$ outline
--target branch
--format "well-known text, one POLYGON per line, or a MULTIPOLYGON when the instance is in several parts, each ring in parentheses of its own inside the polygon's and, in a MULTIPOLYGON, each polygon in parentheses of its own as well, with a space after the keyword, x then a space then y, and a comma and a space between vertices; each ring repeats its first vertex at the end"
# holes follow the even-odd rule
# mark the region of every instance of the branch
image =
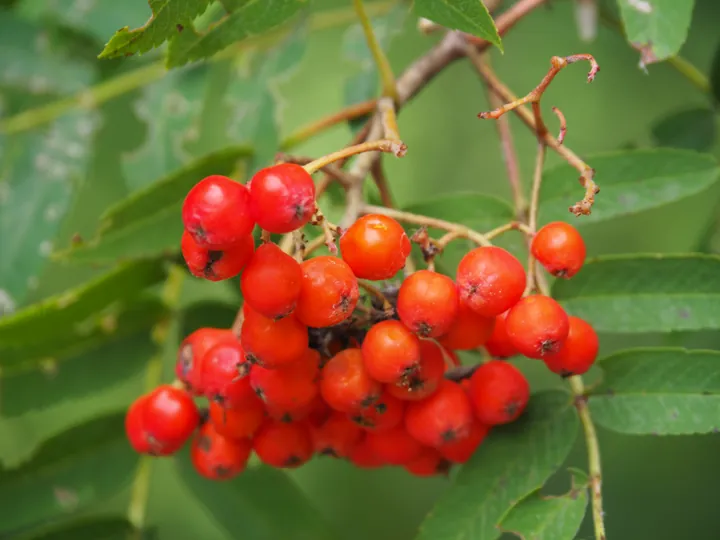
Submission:
MULTIPOLYGON (((542 175, 546 152, 546 145, 539 141, 537 151, 534 171, 528 222, 528 226, 533 235, 537 230, 537 216, 539 203, 540 189, 542 181, 542 175)), ((529 249, 528 256, 527 284, 526 286, 525 295, 530 294, 536 286, 536 260, 529 249)))
MULTIPOLYGON (((351 175, 334 164, 328 164, 319 169, 333 179, 339 182, 346 189, 352 184, 353 180, 351 175)), ((281 162, 292 163, 305 166, 315 161, 313 158, 302 156, 297 156, 281 153, 276 154, 276 161, 281 162)))
POLYGON ((387 96, 394 101, 398 101, 398 96, 396 82, 391 66, 378 41, 374 33, 371 22, 367 14, 362 0, 354 0, 354 7, 364 33, 368 47, 372 55, 379 72, 383 88, 383 96, 387 96))
POLYGON ((351 156, 368 152, 383 152, 392 153, 397 157, 403 157, 407 151, 407 147, 402 141, 384 139, 374 140, 345 148, 317 159, 303 166, 308 173, 312 174, 328 165, 351 156))

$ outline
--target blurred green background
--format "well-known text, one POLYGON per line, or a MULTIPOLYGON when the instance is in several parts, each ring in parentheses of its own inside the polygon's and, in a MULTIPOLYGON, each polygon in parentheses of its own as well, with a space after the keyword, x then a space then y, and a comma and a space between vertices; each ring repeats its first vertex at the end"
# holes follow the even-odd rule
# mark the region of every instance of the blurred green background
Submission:
MULTIPOLYGON (((673 112, 709 106, 711 100, 667 64, 651 65, 646 74, 638 68, 638 55, 615 30, 600 26, 597 39, 588 45, 577 38, 571 2, 558 1, 529 15, 506 37, 504 54, 493 52, 493 64, 501 78, 519 95, 533 88, 546 72, 551 56, 591 52, 603 68, 593 85, 586 84, 584 65, 571 66, 559 75, 544 98, 544 110, 559 105, 568 119, 567 145, 583 157, 633 145, 652 146, 652 127, 673 112)), ((622 437, 600 429, 608 538, 613 540, 720 539, 717 502, 720 498, 720 436, 673 437, 622 437)), ((494 124, 476 119, 477 112, 489 109, 482 85, 468 62, 456 62, 401 112, 400 133, 410 149, 405 160, 385 159, 386 169, 396 200, 402 205, 453 191, 474 190, 510 198, 494 124)), ((144 390, 144 361, 152 355, 152 345, 140 343, 131 356, 116 354, 78 359, 52 373, 34 373, 1 380, 0 459, 5 466, 14 466, 28 457, 40 441, 98 413, 124 407, 144 390)), ((303 491, 347 539, 403 540, 412 538, 419 522, 450 482, 443 479, 416 479, 402 471, 358 471, 340 461, 317 459, 291 475, 303 491)), ((581 226, 591 255, 632 252, 685 252, 700 249, 719 214, 720 185, 708 191, 653 211, 596 225, 581 226)), ((88 173, 82 178, 55 248, 68 246, 73 235, 92 237, 103 209, 128 195, 137 184, 119 168, 120 151, 136 148, 148 134, 133 110, 136 90, 102 106, 105 122, 101 133, 111 144, 97 147, 88 173)), ((300 67, 279 87, 285 102, 281 112, 283 134, 342 107, 344 82, 359 69, 342 55, 346 27, 313 32, 300 67)), ((178 479, 171 461, 159 460, 154 467, 148 521, 162 539, 229 537, 212 515, 212 502, 178 479)), ((101 48, 96 35, 109 37, 118 27, 142 25, 147 14, 128 5, 143 4, 142 0, 122 0, 96 19, 89 15, 70 30, 76 54, 91 60, 101 48), (90 26, 97 35, 84 33, 90 26)), ((715 0, 697 0, 689 38, 681 54, 707 75, 720 40, 720 4, 715 0)), ((603 355, 622 347, 657 344, 718 349, 718 334, 695 333, 664 336, 600 336, 603 355)), ((82 282, 96 270, 48 262, 26 304, 82 282)), ((397 73, 440 38, 419 35, 410 16, 388 52, 397 73)), ((299 155, 319 156, 341 147, 350 139, 350 129, 341 125, 296 148, 299 155)), ((526 186, 532 171, 536 140, 513 116, 511 120, 526 186)), ((233 299, 232 285, 189 283, 185 287, 184 306, 204 297, 233 299)), ((42 103, 44 98, 0 86, 4 93, 3 117, 42 103)), ((129 489, 85 511, 89 514, 126 511, 129 489)), ((535 388, 558 386, 558 382, 529 361, 522 363, 535 388)), ((144 60, 97 62, 100 77, 109 77, 144 60)), ((567 464, 584 468, 585 450, 581 439, 567 464)), ((44 2, 29 2, 22 15, 35 19, 44 2)), ((93 474, 104 475, 120 463, 92 464, 93 474)), ((340 1, 315 1, 313 10, 342 5, 340 1)), ((588 519, 578 537, 592 537, 588 519)), ((559 493, 568 488, 560 480, 550 486, 559 493)), ((0 498, 0 523, 8 518, 0 498)), ((708 150, 720 157, 720 141, 708 150)), ((42 19, 53 29, 52 13, 42 19)), ((47 485, 47 496, 62 486, 47 485)), ((557 155, 549 154, 549 166, 558 162, 557 155)), ((284 508, 277 507, 277 519, 282 520, 284 508)))

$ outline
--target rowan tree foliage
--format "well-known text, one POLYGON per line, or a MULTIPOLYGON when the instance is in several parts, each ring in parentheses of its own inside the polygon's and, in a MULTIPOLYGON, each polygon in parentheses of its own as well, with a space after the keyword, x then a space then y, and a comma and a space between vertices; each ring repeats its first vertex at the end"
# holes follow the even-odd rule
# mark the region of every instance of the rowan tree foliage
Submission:
POLYGON ((0 537, 30 539, 169 538, 490 540, 495 539, 716 538, 717 434, 720 427, 720 286, 717 104, 720 100, 720 52, 714 55, 719 8, 710 0, 387 0, 127 0, 123 2, 4 0, 0 13, 0 537), (567 49, 545 51, 559 39, 567 49))

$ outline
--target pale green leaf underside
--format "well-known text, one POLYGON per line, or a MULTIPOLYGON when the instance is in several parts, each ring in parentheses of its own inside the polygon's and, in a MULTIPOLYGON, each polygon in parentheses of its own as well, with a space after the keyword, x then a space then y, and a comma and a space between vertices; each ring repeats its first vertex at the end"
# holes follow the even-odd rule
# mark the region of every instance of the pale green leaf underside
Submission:
POLYGON ((415 0, 415 10, 418 16, 429 19, 443 26, 469 33, 486 40, 496 45, 502 50, 502 42, 494 22, 484 3, 480 0, 415 0))

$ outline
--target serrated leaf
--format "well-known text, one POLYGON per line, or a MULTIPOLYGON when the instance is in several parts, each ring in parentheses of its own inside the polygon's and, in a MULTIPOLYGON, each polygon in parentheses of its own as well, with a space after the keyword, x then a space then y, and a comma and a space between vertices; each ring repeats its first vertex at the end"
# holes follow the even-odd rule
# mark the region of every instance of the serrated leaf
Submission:
MULTIPOLYGON (((593 223, 633 214, 674 202, 701 192, 717 181, 719 172, 717 160, 712 156, 685 150, 671 149, 625 151, 588 157, 586 161, 596 170, 595 178, 602 191, 596 198, 591 214, 576 222, 580 224, 593 223)), ((539 217, 544 224, 551 221, 571 219, 567 208, 579 199, 577 171, 568 165, 561 165, 545 172, 540 198, 539 217)))
POLYGON ((621 433, 672 435, 718 432, 720 428, 720 352, 707 350, 691 350, 676 348, 643 348, 621 351, 603 359, 600 364, 604 374, 601 384, 593 390, 588 402, 593 419, 602 426, 621 433))
POLYGON ((3 510, 3 519, 0 525, 0 534, 65 516, 70 512, 77 511, 112 496, 129 483, 137 458, 125 439, 124 422, 125 411, 102 416, 73 427, 46 440, 37 450, 31 459, 15 469, 0 471, 0 506, 3 510))
POLYGON ((498 46, 501 51, 503 50, 502 42, 494 22, 487 8, 481 0, 415 0, 415 11, 418 16, 426 18, 448 28, 462 31, 484 39, 498 46))
POLYGON ((89 139, 97 126, 97 114, 85 111, 76 111, 59 118, 45 133, 36 131, 10 137, 0 135, 0 156, 2 160, 0 171, 0 237, 2 241, 2 256, 0 262, 0 316, 23 304, 29 288, 36 286, 36 280, 53 248, 53 242, 72 199, 74 185, 85 174, 89 161, 89 139))
POLYGON ((232 44, 268 31, 286 22, 308 5, 307 0, 250 0, 216 23, 210 26, 206 32, 199 33, 190 28, 171 42, 168 51, 167 63, 168 67, 177 67, 192 61, 209 57, 232 44))
POLYGON ((153 15, 142 27, 131 30, 126 26, 115 33, 100 54, 98 58, 111 58, 144 53, 160 45, 184 31, 184 26, 192 24, 193 20, 205 11, 211 0, 148 0, 153 15))
POLYGON ((570 280, 556 280, 552 289, 553 296, 558 299, 569 313, 587 320, 600 332, 628 333, 661 332, 713 329, 720 328, 720 257, 711 255, 690 254, 686 255, 635 255, 607 256, 588 261, 580 272, 570 280))
POLYGON ((460 538, 483 540, 492 540, 501 535, 498 526, 510 510, 524 498, 540 488, 551 475, 560 467, 574 445, 577 436, 578 420, 569 395, 555 391, 533 394, 525 414, 513 425, 496 428, 457 475, 454 485, 445 492, 421 525, 417 540, 456 540, 460 538))
POLYGON ((198 505, 204 506, 217 523, 233 538, 251 538, 255 540, 275 540, 281 538, 291 538, 295 540, 329 540, 337 537, 325 520, 285 471, 261 465, 249 468, 233 480, 219 483, 207 480, 198 475, 189 460, 186 451, 175 461, 179 475, 194 496, 198 505))
POLYGON ((700 107, 676 112, 662 119, 651 128, 653 138, 657 146, 669 147, 701 151, 708 151, 713 147, 717 134, 716 120, 714 111, 700 107))
POLYGON ((513 508, 502 521, 500 528, 504 531, 512 533, 522 540, 574 540, 585 515, 587 504, 587 484, 573 476, 573 486, 567 494, 560 496, 545 496, 538 491, 528 496, 513 508))
POLYGON ((0 342, 5 346, 21 346, 35 343, 39 334, 46 340, 51 340, 75 331, 78 325, 85 323, 89 317, 117 301, 125 301, 137 295, 149 286, 159 283, 165 276, 165 268, 160 260, 142 260, 121 265, 83 285, 29 306, 12 315, 0 318, 0 342))
POLYGON ((135 531, 134 527, 127 519, 120 517, 109 517, 84 518, 62 526, 36 534, 25 536, 17 540, 127 540, 135 531))
POLYGON ((641 65, 646 65, 664 60, 678 53, 686 39, 692 16, 694 0, 617 0, 626 36, 632 46, 641 52, 641 65))

